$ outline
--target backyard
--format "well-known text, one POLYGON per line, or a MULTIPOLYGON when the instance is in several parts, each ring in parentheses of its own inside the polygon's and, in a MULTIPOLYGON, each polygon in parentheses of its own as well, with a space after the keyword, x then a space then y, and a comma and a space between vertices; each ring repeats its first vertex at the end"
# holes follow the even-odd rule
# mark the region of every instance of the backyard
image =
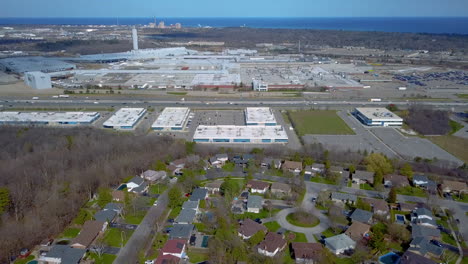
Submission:
POLYGON ((290 120, 297 132, 299 136, 303 136, 307 134, 322 134, 341 135, 354 134, 354 133, 341 118, 337 115, 336 111, 328 110, 318 111, 320 110, 310 110, 306 111, 289 111, 288 113, 290 120))

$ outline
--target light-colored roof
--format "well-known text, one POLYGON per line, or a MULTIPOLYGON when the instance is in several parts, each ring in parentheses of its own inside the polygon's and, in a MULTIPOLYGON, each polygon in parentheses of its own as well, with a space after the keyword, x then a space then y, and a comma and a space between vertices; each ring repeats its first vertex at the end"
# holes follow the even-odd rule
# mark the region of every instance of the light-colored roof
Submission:
POLYGON ((252 123, 260 124, 269 123, 276 123, 276 120, 274 115, 271 109, 267 107, 247 107, 245 110, 245 119, 247 124, 252 123))
POLYGON ((211 126, 199 125, 196 130, 193 138, 196 139, 260 139, 283 139, 287 140, 288 138, 286 131, 284 130, 282 126, 241 126, 227 125, 211 126))
POLYGON ((47 72, 53 72, 76 68, 76 65, 72 64, 57 59, 51 58, 41 57, 17 57, 0 59, 0 65, 4 65, 5 67, 9 69, 13 72, 20 73, 36 71, 47 72))
POLYGON ((262 202, 263 198, 261 196, 253 195, 249 195, 247 203, 247 208, 256 208, 261 209, 262 207, 262 202))
POLYGON ((288 184, 275 182, 273 184, 272 182, 271 189, 272 191, 276 190, 277 191, 287 192, 291 191, 291 187, 288 184))
POLYGON ((146 113, 146 109, 144 108, 121 108, 116 112, 107 120, 102 124, 106 127, 133 127, 140 118, 146 113))
POLYGON ((403 119, 395 114, 389 111, 388 109, 384 108, 379 108, 368 107, 364 108, 356 108, 357 112, 358 111, 367 118, 372 120, 375 121, 403 121, 403 119))
POLYGON ((354 247, 357 243, 349 237, 349 236, 345 234, 341 234, 339 235, 334 236, 326 238, 325 237, 325 242, 326 246, 332 249, 333 251, 351 247, 354 247))
POLYGON ((90 123, 97 119, 101 115, 97 112, 0 112, 0 123, 35 123, 54 122, 56 123, 61 122, 68 123, 72 122, 83 123, 90 123))
POLYGON ((196 74, 193 79, 191 83, 192 86, 203 85, 208 85, 212 86, 221 85, 219 86, 226 85, 231 85, 240 84, 241 82, 240 74, 231 74, 227 73, 211 74, 206 73, 204 74, 196 74))
POLYGON ((282 166, 283 169, 302 169, 302 162, 299 162, 286 160, 286 162, 285 160, 282 166))
POLYGON ((160 128, 183 127, 189 115, 190 111, 190 109, 186 107, 166 107, 163 111, 158 117, 156 121, 152 124, 151 128, 155 128, 159 127, 160 128))
POLYGON ((444 180, 442 185, 442 189, 444 190, 457 191, 468 191, 467 185, 466 182, 454 181, 448 180, 444 180))

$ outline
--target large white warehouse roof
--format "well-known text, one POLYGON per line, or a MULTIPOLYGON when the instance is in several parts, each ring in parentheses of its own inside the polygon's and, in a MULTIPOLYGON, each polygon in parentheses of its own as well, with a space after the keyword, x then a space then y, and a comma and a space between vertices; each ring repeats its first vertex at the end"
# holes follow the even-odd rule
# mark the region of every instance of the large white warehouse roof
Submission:
POLYGON ((247 107, 245 111, 245 116, 246 124, 249 125, 266 125, 264 124, 276 125, 276 120, 274 115, 271 109, 267 107, 261 107, 257 108, 253 107, 247 107))
POLYGON ((91 123, 97 119, 101 115, 97 112, 0 112, 0 123, 7 124, 46 124, 50 123, 63 124, 76 124, 91 123))
POLYGON ((132 128, 140 119, 146 112, 146 108, 121 108, 116 112, 107 120, 104 122, 103 126, 109 128, 132 128))
POLYGON ((190 109, 186 107, 166 107, 163 111, 159 116, 156 121, 152 124, 152 128, 172 128, 176 127, 178 128, 183 127, 185 122, 187 119, 190 112, 190 109))
POLYGON ((378 121, 397 121, 402 122, 403 120, 402 118, 391 112, 388 109, 384 108, 379 108, 367 107, 365 108, 356 108, 356 110, 369 120, 378 121))
POLYGON ((286 143, 288 139, 286 132, 281 126, 237 126, 231 125, 209 126, 199 125, 195 131, 193 139, 197 142, 211 142, 242 143, 286 143))

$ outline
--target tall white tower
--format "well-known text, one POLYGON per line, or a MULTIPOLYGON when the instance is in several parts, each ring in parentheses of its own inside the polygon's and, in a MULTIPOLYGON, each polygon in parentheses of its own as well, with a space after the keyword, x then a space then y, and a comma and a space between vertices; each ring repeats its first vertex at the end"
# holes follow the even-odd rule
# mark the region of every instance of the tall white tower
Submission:
POLYGON ((133 26, 132 32, 133 46, 133 50, 138 50, 138 40, 137 29, 134 27, 133 26))

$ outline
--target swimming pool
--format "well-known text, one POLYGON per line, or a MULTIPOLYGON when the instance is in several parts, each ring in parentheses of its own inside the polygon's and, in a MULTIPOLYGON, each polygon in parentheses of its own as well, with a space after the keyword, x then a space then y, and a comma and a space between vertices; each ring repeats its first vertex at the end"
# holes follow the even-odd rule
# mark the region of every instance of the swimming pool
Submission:
POLYGON ((379 263, 384 264, 395 264, 399 263, 400 257, 399 255, 393 252, 390 252, 380 257, 379 258, 379 263))

